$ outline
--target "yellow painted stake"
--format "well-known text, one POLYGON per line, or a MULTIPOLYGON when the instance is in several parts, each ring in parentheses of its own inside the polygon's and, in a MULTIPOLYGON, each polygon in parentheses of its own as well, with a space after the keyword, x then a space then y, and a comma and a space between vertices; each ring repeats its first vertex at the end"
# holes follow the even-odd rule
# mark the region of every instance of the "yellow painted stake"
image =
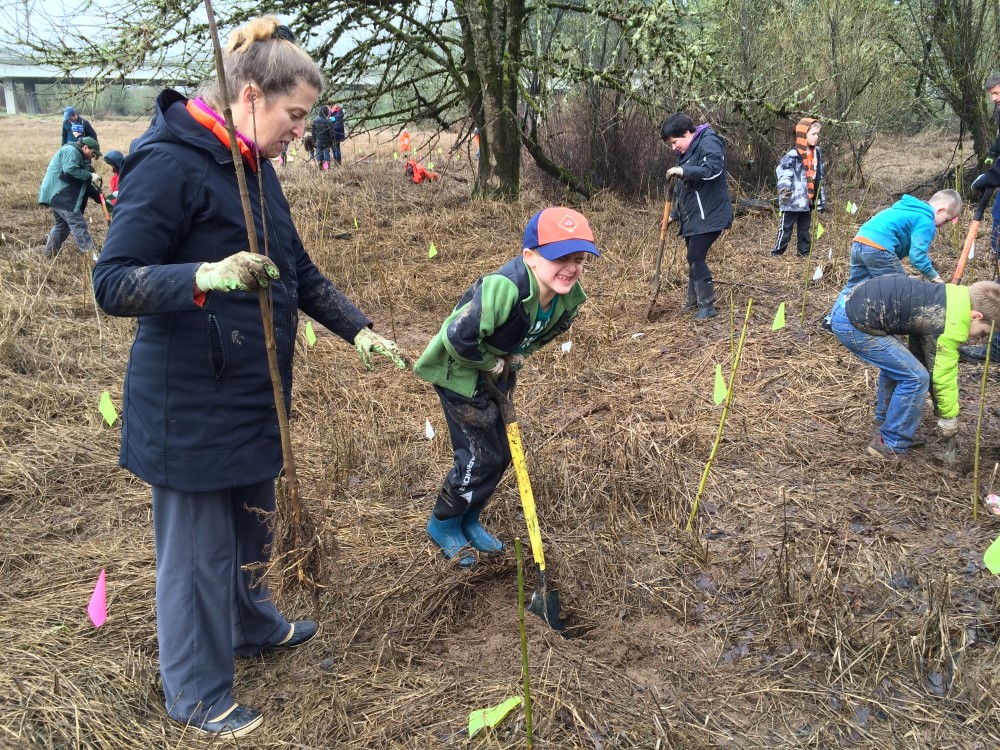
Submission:
POLYGON ((518 615, 522 662, 522 668, 527 746, 530 750, 533 746, 532 711, 530 689, 529 668, 525 622, 524 581, 524 575, 521 540, 518 536, 515 540, 515 549, 517 568, 518 592, 518 615))
POLYGON ((743 327, 730 375, 727 396, 713 446, 699 483, 698 491, 687 521, 686 530, 691 531, 693 527, 693 522, 698 510, 700 499, 704 489, 711 466, 721 440, 728 411, 733 398, 735 377, 739 364, 748 328, 753 299, 748 300, 743 327))

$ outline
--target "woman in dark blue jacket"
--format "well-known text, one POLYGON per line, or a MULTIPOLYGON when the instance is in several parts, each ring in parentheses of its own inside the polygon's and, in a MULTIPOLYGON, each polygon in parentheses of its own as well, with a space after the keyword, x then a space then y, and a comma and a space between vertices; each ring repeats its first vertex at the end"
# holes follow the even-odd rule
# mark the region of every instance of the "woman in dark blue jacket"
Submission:
POLYGON ((120 464, 151 485, 157 566, 156 597, 161 677, 169 716, 202 732, 240 737, 262 724, 262 714, 233 700, 234 657, 299 646, 318 631, 315 621, 290 622, 277 610, 265 587, 253 581, 246 567, 265 561, 271 535, 258 511, 275 512, 275 479, 282 467, 281 444, 256 289, 268 285, 273 305, 274 335, 286 410, 290 409, 293 352, 299 308, 359 349, 368 365, 373 348, 405 365, 395 345, 369 331, 370 321, 319 271, 305 251, 270 160, 303 134, 305 119, 323 87, 319 69, 274 19, 263 17, 234 32, 226 51, 226 68, 231 102, 261 255, 235 251, 247 246, 246 228, 217 83, 204 86, 199 98, 188 100, 172 90, 161 93, 150 129, 133 143, 124 166, 114 220, 93 275, 96 299, 108 314, 139 318, 126 376, 120 464), (256 178, 261 171, 263 199, 256 178))
POLYGON ((675 113, 666 119, 661 127, 661 137, 678 155, 677 166, 670 168, 666 174, 679 178, 675 194, 674 211, 671 218, 680 218, 680 234, 686 241, 689 276, 685 310, 695 310, 695 319, 704 320, 716 316, 714 287, 707 259, 708 251, 721 232, 731 227, 734 214, 728 190, 724 142, 707 123, 695 127, 693 120, 685 113, 675 113))

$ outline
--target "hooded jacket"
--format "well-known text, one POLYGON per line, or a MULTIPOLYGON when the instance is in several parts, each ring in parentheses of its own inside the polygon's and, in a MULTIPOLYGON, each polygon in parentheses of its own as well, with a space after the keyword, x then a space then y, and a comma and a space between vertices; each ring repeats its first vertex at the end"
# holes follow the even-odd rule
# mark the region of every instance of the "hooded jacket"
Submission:
MULTIPOLYGON (((790 149, 780 160, 775 171, 777 179, 778 207, 780 211, 802 212, 811 211, 814 204, 817 209, 822 210, 826 208, 825 193, 825 172, 821 148, 817 146, 813 148, 813 157, 815 161, 814 194, 812 201, 809 196, 807 171, 803 155, 803 149, 797 144, 796 148, 790 149)), ((807 134, 809 126, 818 121, 811 118, 803 118, 795 130, 804 129, 807 134)))
POLYGON ((540 332, 532 332, 538 318, 539 294, 537 281, 521 257, 516 257, 495 272, 479 278, 472 287, 468 289, 415 364, 414 373, 421 379, 471 398, 477 390, 480 372, 492 370, 499 357, 515 352, 527 356, 569 329, 576 317, 579 306, 587 297, 578 281, 566 295, 557 295, 549 321, 540 332), (526 345, 530 332, 534 335, 526 345))
POLYGON ((863 224, 858 231, 855 240, 895 253, 900 259, 908 257, 912 266, 927 279, 932 280, 938 276, 928 255, 928 250, 937 230, 934 222, 935 212, 932 206, 926 202, 909 195, 904 195, 900 200, 887 209, 880 212, 863 224))
MULTIPOLYGON (((158 96, 156 114, 147 131, 132 144, 122 172, 121 191, 107 239, 93 273, 95 296, 102 309, 112 315, 139 317, 125 379, 120 464, 150 484, 186 491, 219 490, 275 478, 282 466, 281 447, 257 293, 207 292, 200 306, 194 295, 194 275, 201 263, 219 261, 247 247, 246 230, 231 153, 215 134, 190 116, 183 96, 169 89, 158 96)), ((273 306, 274 334, 286 409, 290 409, 293 356, 299 308, 348 342, 370 321, 317 269, 301 243, 275 171, 265 158, 260 165, 268 234, 266 246, 262 230, 260 193, 254 167, 243 161, 259 246, 277 266, 281 276, 268 287, 273 306)))
MULTIPOLYGON (((71 143, 77 140, 73 133, 73 127, 74 123, 67 118, 62 122, 62 144, 71 143)), ((91 137, 98 141, 96 132, 89 121, 78 115, 77 123, 82 125, 82 133, 81 137, 91 137)))
POLYGON ((851 324, 864 333, 876 336, 909 336, 909 350, 924 365, 931 377, 932 396, 941 418, 952 418, 959 414, 958 365, 958 346, 968 340, 971 322, 971 305, 968 287, 949 284, 934 284, 903 275, 896 274, 872 278, 855 287, 845 305, 845 313, 851 324))
POLYGON ((333 125, 329 118, 328 107, 322 107, 319 115, 312 120, 312 130, 316 149, 330 149, 333 145, 333 125))
POLYGON ((731 200, 728 192, 724 142, 709 125, 703 124, 696 129, 694 137, 686 153, 679 157, 677 165, 683 168, 683 177, 676 182, 675 195, 676 213, 680 221, 679 234, 684 237, 726 230, 732 226, 734 214, 731 200))
POLYGON ((39 190, 38 200, 39 204, 79 213, 83 213, 88 196, 98 200, 100 195, 92 185, 91 176, 95 170, 85 157, 80 142, 66 143, 59 149, 49 162, 39 190))

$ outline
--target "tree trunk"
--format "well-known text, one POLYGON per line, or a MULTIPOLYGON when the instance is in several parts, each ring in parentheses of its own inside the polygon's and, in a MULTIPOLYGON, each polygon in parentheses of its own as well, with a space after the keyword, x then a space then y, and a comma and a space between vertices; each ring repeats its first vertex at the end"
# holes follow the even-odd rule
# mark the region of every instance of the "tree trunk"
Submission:
POLYGON ((520 170, 520 134, 517 116, 518 94, 517 82, 520 74, 521 42, 525 13, 524 0, 473 0, 469 2, 455 2, 461 21, 467 61, 474 68, 479 84, 479 99, 469 104, 481 117, 479 170, 473 194, 513 198, 519 194, 520 170))

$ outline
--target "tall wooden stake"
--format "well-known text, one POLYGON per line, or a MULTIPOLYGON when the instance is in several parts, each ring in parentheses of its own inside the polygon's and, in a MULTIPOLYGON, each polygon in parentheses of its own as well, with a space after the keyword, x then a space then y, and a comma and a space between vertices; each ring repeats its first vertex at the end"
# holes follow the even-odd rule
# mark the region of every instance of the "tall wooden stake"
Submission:
MULTIPOLYGON (((297 548, 301 542, 302 509, 299 497, 299 487, 280 373, 277 360, 272 311, 269 297, 266 289, 258 289, 258 298, 262 316, 266 351, 279 427, 283 458, 283 479, 286 499, 292 514, 293 548, 297 548)), ((258 253, 257 235, 243 165, 243 160, 239 150, 226 79, 221 45, 211 0, 205 0, 205 6, 214 52, 214 58, 231 152, 240 193, 250 252, 258 253)), ((297 579, 306 582, 301 557, 296 557, 297 579)), ((261 169, 260 154, 255 154, 258 161, 257 168, 261 169)))

